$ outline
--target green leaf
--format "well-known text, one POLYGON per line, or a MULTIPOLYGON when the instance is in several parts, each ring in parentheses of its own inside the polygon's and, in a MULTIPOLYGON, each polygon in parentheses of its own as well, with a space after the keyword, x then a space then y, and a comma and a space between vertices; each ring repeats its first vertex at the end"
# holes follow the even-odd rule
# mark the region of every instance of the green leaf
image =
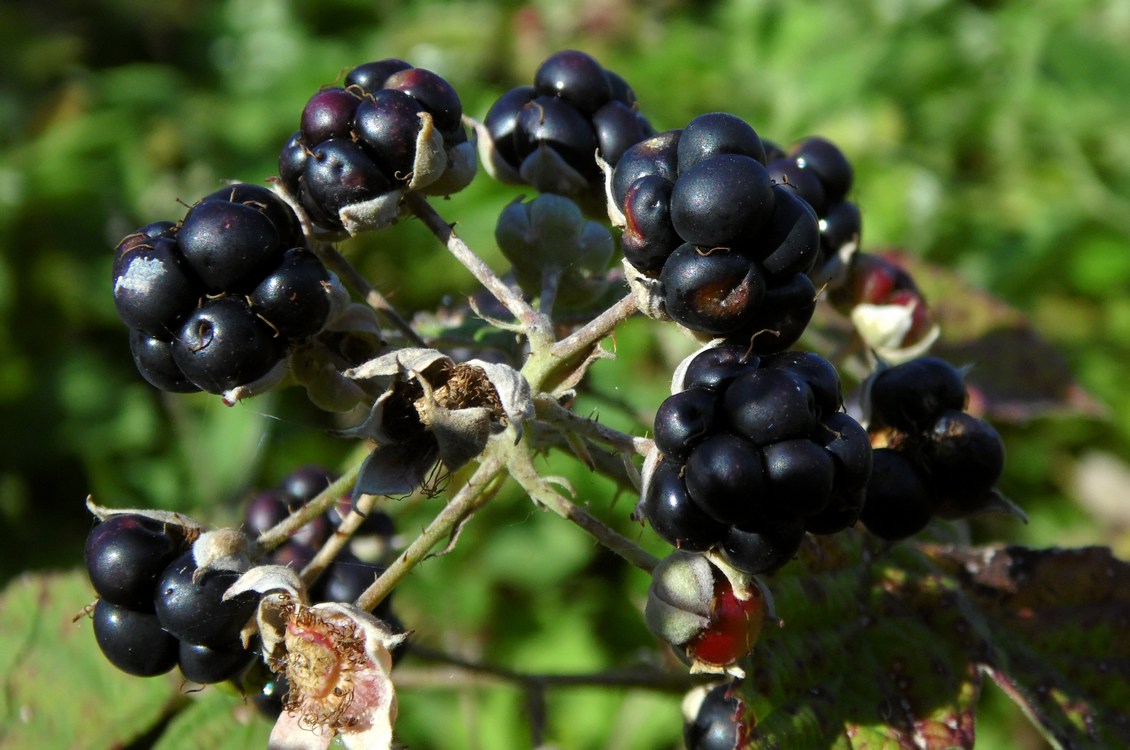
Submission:
POLYGON ((1033 550, 1012 546, 975 550, 937 550, 935 558, 952 566, 951 570, 992 631, 993 652, 983 665, 987 672, 1043 730, 1054 745, 1061 748, 1130 747, 1130 637, 1130 564, 1114 558, 1108 548, 1092 547, 1068 550, 1033 550))
POLYGON ((244 750, 254 748, 266 748, 273 722, 258 711, 253 704, 239 696, 229 695, 215 688, 206 688, 203 693, 169 723, 152 750, 196 750, 203 747, 212 750, 244 750))
POLYGON ((770 583, 783 626, 765 634, 745 666, 748 676, 741 689, 755 748, 973 748, 974 714, 983 674, 990 674, 1058 748, 1130 747, 1130 725, 1124 709, 1130 702, 1130 640, 1124 638, 1130 621, 1130 566, 1101 548, 1034 551, 1016 547, 961 548, 934 543, 883 545, 857 531, 830 537, 810 537, 797 562, 775 575, 770 583))
POLYGON ((177 693, 178 675, 143 679, 120 673, 103 657, 94 639, 90 620, 81 614, 94 595, 84 575, 77 571, 65 574, 25 575, 13 580, 0 596, 0 673, 5 681, 0 696, 0 748, 122 747, 128 745, 157 723, 166 712, 185 699, 177 693))

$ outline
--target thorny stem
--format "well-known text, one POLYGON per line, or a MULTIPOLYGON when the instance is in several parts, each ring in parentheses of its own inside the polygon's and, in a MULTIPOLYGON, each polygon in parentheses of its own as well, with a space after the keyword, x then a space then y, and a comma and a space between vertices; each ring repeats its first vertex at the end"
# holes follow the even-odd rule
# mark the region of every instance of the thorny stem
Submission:
POLYGON ((548 318, 536 311, 512 289, 504 283, 482 259, 470 249, 462 239, 457 236, 452 226, 441 217, 422 195, 409 191, 404 200, 408 207, 447 248, 450 253, 472 273, 475 277, 525 328, 532 347, 537 348, 548 345, 552 340, 552 327, 548 318))
POLYGON ((574 503, 555 490, 548 479, 540 475, 532 460, 525 441, 511 448, 507 465, 510 473, 532 499, 580 527, 605 547, 633 565, 650 573, 658 563, 658 559, 590 514, 580 506, 574 503))
POLYGON ((372 509, 375 504, 376 497, 371 495, 361 495, 357 501, 357 507, 346 516, 331 536, 325 542, 308 564, 301 570, 301 578, 308 588, 313 584, 329 564, 333 562, 364 521, 366 516, 372 509))
POLYGON ((496 494, 504 478, 504 452, 496 447, 507 443, 506 436, 501 436, 489 445, 474 473, 444 508, 418 536, 358 598, 355 604, 363 610, 372 611, 410 571, 427 557, 433 547, 446 537, 451 536, 468 517, 485 504, 496 494))
POLYGON ((567 359, 609 335, 615 327, 629 318, 639 310, 635 294, 629 293, 588 323, 565 338, 555 343, 550 350, 553 355, 560 359, 567 359))
POLYGON ((260 552, 269 551, 282 544, 292 535, 316 517, 329 509, 353 486, 364 462, 356 463, 344 472, 342 476, 333 482, 323 491, 288 517, 273 527, 260 534, 255 542, 260 552))
POLYGON ((427 344, 382 294, 372 286, 364 276, 329 243, 317 243, 317 253, 326 265, 341 278, 343 282, 363 297, 366 303, 385 318, 410 341, 415 345, 423 347, 427 344))
POLYGON ((652 439, 629 435, 602 424, 595 420, 585 418, 566 408, 550 395, 542 393, 535 396, 534 401, 538 419, 558 425, 568 431, 584 436, 595 442, 602 443, 618 450, 645 457, 655 443, 652 439))

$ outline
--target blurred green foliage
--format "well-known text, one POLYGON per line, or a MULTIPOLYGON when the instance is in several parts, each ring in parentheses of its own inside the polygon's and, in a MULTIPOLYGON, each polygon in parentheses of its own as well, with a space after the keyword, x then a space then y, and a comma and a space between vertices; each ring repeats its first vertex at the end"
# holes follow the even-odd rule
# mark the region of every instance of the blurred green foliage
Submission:
MULTIPOLYGON (((91 492, 103 505, 176 508, 215 523, 234 523, 248 489, 272 484, 298 464, 346 465, 356 448, 325 435, 334 422, 289 391, 225 409, 215 397, 160 395, 137 377, 110 297, 110 261, 116 240, 140 224, 183 216, 184 206, 230 178, 260 182, 275 173, 277 150, 294 129, 306 97, 360 61, 396 56, 441 73, 459 90, 467 113, 480 118, 503 90, 530 80, 538 63, 557 48, 583 48, 630 80, 654 125, 673 129, 705 111, 732 111, 781 144, 817 132, 837 142, 855 164, 866 250, 895 247, 954 269, 1024 312, 1064 354, 1081 384, 1109 409, 1107 418, 1050 416, 1000 427, 1010 453, 1002 489, 1028 510, 1032 524, 982 523, 977 538, 1016 540, 1038 545, 1103 543, 1130 557, 1129 486, 1112 484, 1123 503, 1081 505, 1074 491, 1081 459, 1100 451, 1124 461, 1130 456, 1130 294, 1130 7, 1116 0, 1010 2, 945 0, 638 2, 361 2, 65 0, 47 4, 19 0, 0 5, 0 518, 0 584, 27 570, 76 567, 90 522, 81 502, 91 492)), ((618 565, 576 530, 506 494, 470 524, 453 555, 425 564, 398 594, 404 616, 428 642, 527 670, 595 669, 629 662, 650 639, 637 612, 647 579, 618 565)), ((671 366, 691 345, 647 321, 632 321, 617 337, 619 361, 598 363, 578 408, 624 429, 643 431, 665 391, 671 366)), ((341 249, 402 311, 411 312, 471 293, 472 280, 421 227, 408 220, 381 234, 350 240, 341 249)), ((677 697, 587 690, 552 693, 549 734, 564 747, 670 747, 678 733, 677 697)), ((402 698, 402 730, 421 747, 517 747, 529 741, 516 690, 409 693, 402 698), (436 711, 452 717, 437 731, 436 711)), ((495 184, 484 174, 466 191, 436 205, 476 250, 502 269, 492 238, 495 213, 520 191, 495 184)), ((633 501, 556 455, 550 470, 568 475, 593 511, 645 545, 654 542, 625 519, 633 501)), ((396 507, 406 533, 426 522, 440 500, 396 507)), ((984 736, 1013 737, 998 721, 984 736)))

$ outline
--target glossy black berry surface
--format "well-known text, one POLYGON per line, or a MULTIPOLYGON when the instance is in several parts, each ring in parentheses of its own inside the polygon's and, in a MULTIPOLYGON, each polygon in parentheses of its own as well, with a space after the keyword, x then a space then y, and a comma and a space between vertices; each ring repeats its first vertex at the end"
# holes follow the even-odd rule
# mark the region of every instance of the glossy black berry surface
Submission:
POLYGON ((323 327, 331 308, 331 300, 328 292, 330 275, 320 260, 311 252, 302 248, 293 248, 283 253, 279 266, 266 275, 249 295, 252 311, 263 318, 282 335, 289 338, 298 338, 313 335, 323 327))
POLYGON ((280 360, 283 342, 275 331, 252 311, 244 299, 236 297, 220 297, 206 302, 189 316, 173 344, 174 361, 187 378, 202 390, 214 393, 220 393, 236 386, 253 382, 267 373, 280 360))
POLYGON ((759 525, 756 530, 744 530, 736 526, 729 528, 719 545, 719 551, 729 563, 740 570, 754 575, 772 572, 782 567, 794 558, 804 538, 805 528, 803 520, 798 518, 781 521, 772 525, 759 525))
POLYGON ((149 383, 155 387, 166 392, 179 393, 197 392, 202 390, 184 375, 174 360, 172 336, 166 339, 153 336, 139 329, 131 329, 129 339, 130 351, 139 374, 149 383))
POLYGON ((163 572, 158 582, 156 592, 156 613, 163 628, 182 641, 223 648, 236 640, 242 627, 254 613, 258 602, 257 596, 251 591, 224 601, 223 595, 239 576, 237 572, 222 570, 198 570, 190 550, 172 562, 163 572))
POLYGON ((698 162, 688 170, 680 171, 671 194, 671 217, 674 228, 686 242, 704 248, 730 247, 738 242, 756 237, 772 215, 774 198, 772 184, 764 167, 754 158, 738 154, 720 154, 698 162))
POLYGON ((739 750, 740 735, 739 724, 742 704, 732 692, 734 686, 728 683, 715 686, 707 692, 693 720, 687 722, 684 727, 684 743, 687 750, 739 750))
POLYGON ((666 457, 684 463, 698 443, 714 432, 719 422, 717 395, 705 389, 688 389, 672 395, 662 402, 655 415, 654 426, 656 446, 666 457))
POLYGON ((204 288, 199 278, 184 260, 175 241, 169 237, 146 238, 140 242, 135 242, 136 234, 125 238, 119 246, 113 265, 113 294, 115 307, 121 320, 129 327, 142 330, 152 336, 167 337, 176 330, 204 292, 204 288))
POLYGON ((538 95, 557 97, 567 102, 583 114, 591 115, 611 99, 612 91, 609 80, 602 65, 589 55, 578 50, 563 50, 552 55, 540 64, 534 76, 534 86, 538 95))
POLYGON ((189 210, 177 235, 177 243, 188 265, 210 292, 246 291, 253 287, 263 275, 278 263, 284 248, 280 242, 280 234, 274 223, 264 212, 249 204, 217 200, 206 200, 198 203, 189 210))
POLYGON ((706 551, 726 533, 726 525, 710 517, 690 499, 685 482, 681 475, 681 465, 672 461, 660 461, 651 478, 647 490, 641 499, 641 508, 650 525, 661 538, 678 548, 690 551, 706 551))
POLYGON ((666 259, 659 277, 663 286, 666 311, 671 318, 691 329, 717 335, 726 335, 747 326, 757 313, 766 292, 765 280, 757 265, 741 254, 724 248, 704 249, 687 242, 678 248, 666 259))
POLYGON ((813 392, 806 382, 786 370, 762 368, 739 376, 726 388, 722 408, 734 430, 760 446, 784 440, 809 437, 817 425, 816 402, 813 392))
POLYGON ((200 684, 212 684, 222 682, 235 676, 250 664, 257 655, 253 650, 244 648, 238 639, 230 643, 215 647, 181 641, 178 646, 177 655, 177 663, 184 678, 189 681, 200 684))
POLYGON ((301 115, 300 130, 304 141, 308 143, 319 143, 330 138, 350 138, 353 117, 361 101, 361 97, 351 91, 338 87, 328 87, 317 92, 308 100, 301 115))
POLYGON ((747 156, 764 165, 765 161, 764 147, 758 134, 746 121, 732 114, 721 112, 701 114, 686 125, 678 147, 678 168, 681 175, 700 163, 719 154, 734 154, 747 156))
POLYGON ((754 523, 764 499, 766 475, 760 449, 747 439, 723 432, 712 435, 698 444, 686 460, 684 478, 688 493, 697 506, 714 520, 727 525, 746 525, 754 523))
POLYGON ((939 357, 925 356, 877 372, 870 380, 868 393, 870 409, 870 429, 889 427, 909 433, 920 433, 930 429, 945 410, 963 410, 967 397, 967 393, 961 372, 939 357))
POLYGON ((93 629, 98 646, 106 658, 118 669, 134 676, 149 677, 169 672, 177 663, 178 651, 178 640, 164 630, 155 614, 135 611, 103 599, 98 602, 93 611, 93 629))
POLYGON ((183 552, 188 542, 182 529, 144 516, 123 513, 113 515, 97 524, 87 536, 84 552, 84 562, 93 587, 103 600, 140 611, 153 612, 156 583, 167 565, 183 552))
POLYGON ((919 469, 903 453, 887 448, 880 448, 873 451, 873 466, 867 486, 866 499, 860 518, 870 532, 881 538, 893 541, 909 537, 924 529, 931 520, 933 500, 926 480, 919 469))

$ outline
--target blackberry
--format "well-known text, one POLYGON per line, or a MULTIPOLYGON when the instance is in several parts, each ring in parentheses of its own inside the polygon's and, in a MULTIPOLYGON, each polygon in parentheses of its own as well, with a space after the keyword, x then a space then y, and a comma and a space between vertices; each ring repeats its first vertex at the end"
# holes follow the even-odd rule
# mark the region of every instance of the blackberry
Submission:
POLYGON ((961 411, 965 405, 967 394, 961 373, 946 361, 937 357, 927 356, 915 359, 896 366, 883 369, 871 376, 866 384, 869 424, 869 430, 873 431, 888 428, 911 434, 921 434, 930 428, 945 410, 961 411))
POLYGON ((164 630, 156 615, 145 612, 139 612, 101 598, 95 606, 93 614, 93 629, 98 646, 106 658, 118 669, 134 676, 149 677, 166 673, 176 666, 179 648, 177 639, 164 630))
POLYGON ((671 222, 670 202, 673 183, 659 175, 644 175, 633 182, 626 193, 623 212, 626 224, 621 236, 621 247, 624 257, 638 269, 646 273, 658 274, 673 251, 684 243, 671 222))
POLYGON ((738 376, 747 371, 757 369, 761 361, 757 355, 750 352, 748 348, 731 344, 722 344, 706 348, 692 358, 684 371, 682 387, 686 389, 701 388, 712 391, 721 391, 738 376))
POLYGON ((741 330, 729 333, 726 337, 729 342, 736 342, 756 353, 769 354, 783 351, 797 342, 803 334, 815 311, 817 296, 816 288, 809 276, 803 273, 797 273, 789 280, 767 286, 761 306, 741 330))
MULTIPOLYGON (((349 139, 333 138, 319 143, 311 149, 303 179, 309 201, 316 205, 321 217, 337 217, 341 209, 347 206, 365 202, 392 190, 391 183, 361 146, 349 139)), ((342 226, 340 219, 334 218, 338 228, 342 226)))
POLYGON ((809 204, 791 188, 773 184, 773 211, 764 234, 755 244, 757 249, 755 255, 767 273, 768 280, 788 279, 796 274, 809 272, 818 258, 820 250, 820 233, 817 215, 809 204))
POLYGON ((746 121, 730 113, 716 112, 700 115, 695 118, 686 126, 680 139, 678 150, 678 170, 681 175, 700 163, 720 154, 735 154, 750 157, 762 165, 766 164, 764 146, 758 134, 746 121))
POLYGON ((186 378, 202 390, 217 393, 254 381, 267 374, 280 359, 284 351, 283 342, 272 328, 252 311, 244 299, 233 297, 220 297, 207 300, 188 317, 173 344, 172 352, 174 361, 186 378))
POLYGON ((969 413, 955 410, 947 410, 942 412, 926 436, 921 452, 921 459, 930 477, 929 481, 938 498, 936 510, 948 516, 968 514, 979 509, 996 484, 1003 471, 1005 457, 1004 444, 996 430, 987 422, 969 413))
POLYGON ((641 511, 657 534, 669 543, 680 549, 691 551, 705 551, 715 544, 727 531, 726 525, 712 518, 703 511, 690 499, 685 481, 681 475, 681 465, 672 461, 660 461, 653 473, 641 500, 641 511))
POLYGON ((615 166, 611 187, 613 198, 617 206, 625 206, 628 191, 635 181, 646 176, 654 175, 674 184, 678 176, 677 147, 682 131, 672 130, 652 136, 628 148, 615 166))
POLYGON ((304 504, 312 500, 328 488, 333 482, 335 478, 333 472, 321 466, 315 465, 306 465, 293 470, 283 479, 280 488, 291 500, 292 506, 304 504))
POLYGON ((893 541, 909 537, 924 529, 930 522, 933 510, 933 500, 926 477, 903 452, 888 448, 878 448, 873 451, 873 464, 866 491, 866 502, 859 517, 870 532, 883 539, 893 541))
POLYGON ((703 248, 731 247, 738 243, 756 237, 771 217, 774 203, 772 184, 764 167, 754 158, 740 154, 722 153, 697 162, 685 172, 682 168, 672 190, 670 208, 672 224, 680 237, 687 242, 703 248))
POLYGON ((114 303, 120 319, 130 328, 141 330, 153 337, 167 337, 178 329, 180 324, 205 291, 200 279, 185 261, 179 250, 177 241, 168 236, 146 237, 139 241, 137 232, 128 236, 119 243, 113 264, 113 287, 114 303))
POLYGON ((313 335, 322 329, 330 313, 331 303, 327 289, 330 277, 322 262, 312 252, 297 246, 284 252, 278 266, 264 277, 248 296, 252 311, 265 320, 281 335, 290 339, 301 338, 313 335))
POLYGON ((685 463, 684 476, 687 493, 698 507, 715 521, 727 525, 748 525, 756 522, 766 488, 765 466, 758 446, 745 438, 723 432, 707 437, 691 452, 685 463))
POLYGON ((167 392, 178 393, 186 393, 197 392, 202 390, 185 376, 176 363, 173 356, 173 341, 151 335, 139 329, 131 329, 129 341, 131 354, 139 374, 154 387, 167 392))
POLYGON ((308 100, 301 115, 300 124, 300 132, 304 141, 308 143, 320 143, 331 138, 349 138, 351 134, 352 121, 361 101, 360 96, 352 91, 338 87, 328 87, 319 91, 308 100))
POLYGON ((725 335, 746 328, 757 312, 767 291, 764 277, 758 266, 741 254, 724 248, 704 249, 690 243, 685 243, 677 248, 665 261, 659 278, 664 287, 666 311, 671 318, 690 329, 717 335, 725 335))
POLYGON ((735 695, 734 686, 738 683, 727 683, 712 687, 707 691, 694 716, 685 724, 683 734, 686 750, 739 750, 742 741, 741 720, 743 704, 735 695))
POLYGON ((764 471, 768 491, 766 500, 775 513, 783 513, 788 516, 809 516, 820 512, 826 505, 834 487, 835 469, 833 458, 823 446, 807 438, 777 441, 763 447, 764 471))
POLYGON ((654 418, 654 429, 656 446, 665 457, 684 463, 691 452, 701 441, 714 432, 720 420, 717 407, 717 395, 705 389, 691 388, 668 397, 660 406, 654 418))
POLYGON ((165 568, 157 584, 155 604, 156 614, 162 628, 180 640, 193 644, 224 648, 237 639, 242 628, 255 612, 259 600, 251 591, 223 601, 223 594, 239 576, 237 572, 214 569, 198 569, 191 550, 176 559, 165 568))
POLYGON ((851 163, 837 146, 827 139, 817 136, 813 136, 803 140, 790 150, 789 155, 801 168, 810 170, 816 174, 823 186, 827 202, 830 205, 842 200, 848 193, 852 185, 854 173, 851 163))
POLYGON ((390 75, 383 84, 383 88, 402 92, 412 97, 433 117, 436 128, 447 137, 462 128, 462 105, 458 94, 448 82, 436 73, 422 68, 405 68, 390 75))
POLYGON ((346 75, 344 79, 345 88, 358 88, 362 94, 371 94, 385 87, 386 82, 390 76, 401 71, 407 70, 413 67, 409 62, 396 58, 390 58, 366 63, 353 67, 346 75))
POLYGON ((790 518, 771 524, 765 523, 756 525, 756 530, 748 530, 735 526, 730 527, 719 543, 718 549, 724 559, 736 568, 752 575, 774 572, 795 558, 805 534, 805 524, 802 518, 790 518))
POLYGON ((785 369, 760 368, 745 373, 734 380, 726 389, 723 396, 723 408, 732 429, 760 446, 783 440, 809 437, 817 426, 816 396, 804 380, 785 369))
POLYGON ((377 166, 392 183, 409 181, 414 168, 418 135, 423 126, 420 114, 426 111, 422 105, 408 93, 392 89, 380 89, 367 96, 357 108, 353 125, 358 139, 377 166))
POLYGON ((221 646, 209 646, 180 641, 177 651, 177 664, 186 680, 200 684, 214 684, 233 678, 250 664, 257 655, 254 650, 244 648, 238 639, 221 646))
POLYGON ((813 352, 798 350, 790 350, 766 356, 762 361, 763 368, 784 370, 800 377, 811 389, 818 414, 834 419, 843 407, 841 383, 838 371, 827 359, 813 352))
POLYGON ((142 612, 153 612, 153 598, 157 581, 166 566, 182 553, 189 543, 182 529, 141 515, 123 513, 112 515, 97 524, 88 535, 85 543, 84 560, 92 585, 102 600, 142 612))
POLYGON ((177 234, 177 244, 186 262, 210 293, 249 291, 280 259, 284 249, 280 232, 269 216, 251 204, 235 203, 223 200, 205 200, 197 203, 188 211, 177 234))
POLYGON ((507 91, 492 105, 479 129, 484 161, 490 165, 493 175, 507 182, 531 184, 539 190, 573 197, 595 207, 603 194, 603 179, 595 157, 597 151, 604 162, 614 166, 637 143, 655 133, 646 119, 639 113, 635 95, 623 78, 608 70, 588 54, 575 50, 565 50, 553 54, 538 66, 532 86, 519 86, 507 91))
POLYGON ((818 216, 825 214, 827 207, 826 197, 823 183, 816 173, 799 165, 796 160, 785 157, 780 157, 767 162, 766 167, 772 181, 777 185, 791 189, 793 193, 805 201, 818 216))

